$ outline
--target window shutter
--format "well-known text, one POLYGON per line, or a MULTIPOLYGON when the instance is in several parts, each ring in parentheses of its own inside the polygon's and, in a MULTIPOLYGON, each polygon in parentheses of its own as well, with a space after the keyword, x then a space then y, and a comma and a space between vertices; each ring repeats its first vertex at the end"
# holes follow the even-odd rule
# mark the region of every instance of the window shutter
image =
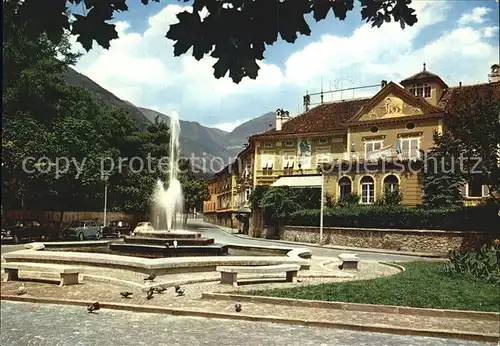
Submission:
POLYGON ((487 185, 483 185, 482 188, 482 197, 488 197, 489 195, 489 190, 487 185))

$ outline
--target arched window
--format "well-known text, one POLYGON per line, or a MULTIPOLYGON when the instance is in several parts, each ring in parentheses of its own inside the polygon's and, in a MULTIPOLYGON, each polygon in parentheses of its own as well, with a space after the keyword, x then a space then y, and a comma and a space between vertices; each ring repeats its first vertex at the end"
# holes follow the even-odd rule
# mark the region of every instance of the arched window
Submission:
POLYGON ((385 178, 383 182, 384 186, 384 190, 386 193, 389 192, 395 192, 399 190, 399 183, 398 178, 394 175, 390 175, 386 177, 385 178))
POLYGON ((351 194, 352 190, 351 180, 347 177, 343 177, 339 180, 338 185, 339 183, 339 199, 342 199, 351 194))
POLYGON ((360 182, 361 186, 361 203, 369 204, 374 202, 375 191, 375 187, 373 178, 369 176, 366 176, 362 178, 360 182))

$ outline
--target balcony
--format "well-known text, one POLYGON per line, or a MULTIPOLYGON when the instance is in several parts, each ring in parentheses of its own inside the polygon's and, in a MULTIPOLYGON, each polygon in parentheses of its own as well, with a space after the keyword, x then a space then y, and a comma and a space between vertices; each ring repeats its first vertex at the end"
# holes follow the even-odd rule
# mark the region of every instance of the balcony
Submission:
POLYGON ((390 146, 381 149, 368 152, 359 153, 351 153, 351 158, 353 154, 357 157, 362 159, 362 160, 375 162, 380 160, 391 161, 404 161, 408 160, 419 161, 422 159, 422 154, 418 148, 402 150, 403 151, 397 151, 390 146))

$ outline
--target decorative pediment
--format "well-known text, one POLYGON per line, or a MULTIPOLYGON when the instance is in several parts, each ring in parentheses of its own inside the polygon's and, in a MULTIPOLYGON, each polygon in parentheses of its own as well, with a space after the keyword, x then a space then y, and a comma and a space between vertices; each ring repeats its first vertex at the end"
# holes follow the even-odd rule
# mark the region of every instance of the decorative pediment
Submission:
POLYGON ((425 114, 438 112, 441 111, 424 100, 413 95, 394 83, 391 82, 377 94, 351 118, 348 122, 366 121, 370 121, 382 119, 421 115, 425 114))
POLYGON ((375 120, 385 118, 390 118, 408 116, 412 116, 417 115, 424 114, 423 110, 419 107, 412 106, 406 102, 401 98, 396 96, 393 94, 389 94, 380 102, 371 108, 366 110, 361 116, 358 120, 362 121, 369 120, 375 120))

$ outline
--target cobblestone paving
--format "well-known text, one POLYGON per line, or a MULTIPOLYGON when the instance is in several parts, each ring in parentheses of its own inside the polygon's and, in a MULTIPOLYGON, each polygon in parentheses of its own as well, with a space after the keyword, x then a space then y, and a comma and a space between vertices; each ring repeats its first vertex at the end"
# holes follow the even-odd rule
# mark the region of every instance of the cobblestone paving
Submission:
POLYGON ((255 346, 260 345, 313 346, 342 345, 391 346, 410 345, 419 346, 464 345, 479 346, 483 343, 434 338, 401 336, 376 333, 366 333, 313 327, 297 326, 261 322, 235 321, 174 316, 107 310, 103 309, 97 314, 89 314, 81 307, 32 304, 3 301, 1 305, 2 318, 0 342, 2 346, 22 346, 26 345, 41 346, 134 345, 187 345, 191 346, 204 345, 230 345, 255 346))
MULTIPOLYGON (((230 286, 224 286, 217 283, 209 283, 185 286, 185 296, 177 298, 172 287, 161 294, 155 294, 153 299, 147 301, 145 293, 136 292, 131 299, 123 299, 118 293, 124 289, 108 284, 88 282, 82 284, 63 287, 53 284, 33 282, 26 282, 27 296, 107 302, 113 302, 142 305, 160 306, 169 308, 220 313, 234 313, 234 302, 217 300, 201 299, 202 291, 215 291, 234 292, 230 286)), ((268 304, 244 302, 244 314, 258 316, 268 316, 280 318, 294 318, 304 320, 314 320, 356 324, 383 325, 393 327, 403 327, 430 330, 449 330, 486 333, 498 333, 498 321, 485 321, 404 315, 338 310, 334 309, 308 308, 268 304)), ((3 295, 15 294, 19 282, 2 283, 1 291, 3 295)))

